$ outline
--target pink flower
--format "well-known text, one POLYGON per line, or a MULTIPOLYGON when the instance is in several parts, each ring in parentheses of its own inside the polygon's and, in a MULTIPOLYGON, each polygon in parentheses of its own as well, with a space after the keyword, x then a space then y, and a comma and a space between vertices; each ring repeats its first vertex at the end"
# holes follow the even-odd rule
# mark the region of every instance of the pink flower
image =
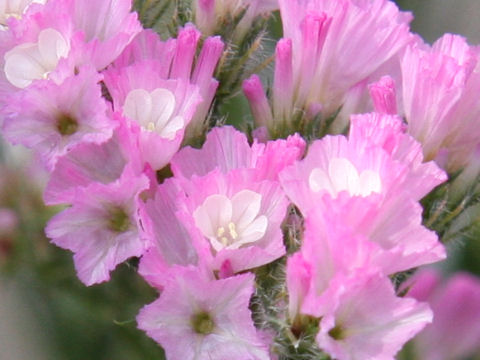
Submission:
POLYGON ((479 133, 477 122, 480 115, 480 108, 474 95, 480 90, 479 64, 477 50, 468 46, 465 39, 455 35, 447 34, 437 40, 430 49, 422 44, 413 45, 408 48, 403 57, 401 63, 403 75, 403 100, 405 116, 408 123, 408 132, 422 144, 426 160, 436 160, 439 165, 450 172, 457 171, 467 164, 478 143, 479 133), (461 117, 461 122, 457 121, 461 117))
POLYGON ((463 359, 480 351, 480 280, 468 273, 457 273, 445 281, 441 281, 439 274, 432 269, 420 271, 409 282, 410 288, 408 295, 420 300, 429 302, 434 313, 434 320, 414 340, 416 353, 419 359, 432 360, 463 359))
POLYGON ((315 141, 310 145, 306 158, 284 169, 280 174, 282 184, 287 194, 305 215, 316 203, 321 203, 324 194, 328 194, 333 198, 337 198, 341 192, 346 192, 351 197, 366 197, 377 194, 383 199, 382 202, 392 207, 392 202, 403 201, 404 197, 417 201, 446 179, 446 174, 433 163, 424 163, 420 145, 407 135, 403 134, 401 120, 392 116, 377 114, 352 115, 352 129, 348 139, 343 136, 327 136, 320 140, 315 141))
POLYGON ((269 356, 265 345, 260 339, 253 324, 250 311, 248 307, 250 298, 253 292, 254 278, 253 274, 245 274, 219 280, 214 280, 202 274, 202 270, 193 267, 185 268, 177 267, 159 299, 143 308, 137 317, 138 326, 162 346, 165 350, 167 358, 173 360, 188 360, 201 359, 222 360, 226 359, 239 360, 251 359, 256 360, 268 360, 269 356))
POLYGON ((390 155, 393 160, 401 163, 409 169, 405 180, 406 184, 405 186, 414 199, 419 200, 431 191, 436 186, 447 180, 447 174, 436 164, 432 161, 427 161, 424 158, 421 144, 408 134, 406 134, 406 128, 402 120, 399 116, 377 113, 370 113, 368 114, 359 114, 351 116, 351 123, 349 135, 349 140, 353 142, 358 142, 359 146, 365 146, 380 147, 390 155))
POLYGON ((288 165, 292 164, 303 155, 305 147, 305 141, 296 134, 284 139, 262 143, 255 142, 250 146, 244 133, 240 132, 229 126, 213 128, 207 135, 206 141, 201 149, 186 147, 180 150, 173 158, 171 164, 172 170, 175 176, 190 179, 193 175, 202 176, 218 168, 221 172, 226 174, 233 170, 245 168, 255 169, 259 180, 277 180, 279 171, 288 165))
POLYGON ((82 68, 78 75, 68 78, 62 83, 58 85, 53 82, 39 81, 32 85, 26 92, 22 92, 11 98, 11 102, 6 110, 8 116, 5 120, 4 129, 5 137, 14 144, 22 144, 39 152, 44 158, 49 167, 53 166, 58 158, 65 154, 77 144, 85 142, 101 143, 111 137, 115 124, 107 116, 107 105, 101 95, 101 91, 98 82, 103 78, 90 68, 82 68))
POLYGON ((26 88, 35 81, 48 78, 60 83, 67 77, 73 74, 73 66, 78 64, 69 63, 76 60, 66 59, 74 57, 74 44, 80 40, 76 35, 65 3, 53 4, 52 0, 44 6, 30 6, 20 19, 10 18, 8 30, 0 36, 4 37, 1 43, 2 65, 6 82, 4 86, 11 85, 10 91, 14 92, 26 88))
MULTIPOLYGON (((264 111, 253 111, 256 123, 263 125, 268 122, 269 129, 273 136, 280 136, 290 129, 301 129, 308 122, 319 116, 325 121, 345 104, 342 116, 346 121, 355 108, 355 104, 366 90, 367 81, 373 76, 381 75, 380 69, 392 59, 412 40, 409 30, 410 14, 400 12, 394 3, 386 0, 363 1, 341 0, 279 0, 285 38, 278 42, 276 52, 276 64, 272 95, 273 116, 264 111)), ((251 94, 260 92, 259 86, 253 83, 254 87, 247 88, 249 100, 261 103, 261 98, 251 94)), ((346 126, 345 121, 338 121, 332 127, 340 133, 346 126)), ((252 104, 253 110, 257 106, 252 104)))
POLYGON ((385 152, 380 149, 368 146, 367 139, 362 144, 347 140, 344 136, 327 136, 322 139, 314 141, 309 147, 307 155, 304 159, 284 169, 280 174, 280 179, 287 194, 305 215, 316 204, 320 202, 324 194, 328 194, 333 198, 338 197, 340 193, 345 192, 352 196, 366 197, 372 194, 380 194, 384 196, 401 181, 407 171, 402 165, 393 161, 385 152))
POLYGON ((198 106, 188 127, 186 136, 188 140, 203 135, 206 128, 206 118, 219 82, 212 77, 217 64, 223 52, 224 45, 219 37, 210 37, 205 40, 197 58, 196 55, 200 33, 192 24, 188 24, 180 30, 177 39, 172 39, 162 42, 157 34, 147 30, 141 32, 124 51, 114 63, 114 68, 118 69, 140 62, 144 64, 149 61, 153 61, 157 64, 155 70, 155 78, 168 79, 180 79, 198 86, 202 101, 198 106))
POLYGON ((112 97, 115 111, 119 112, 128 119, 131 127, 137 128, 139 148, 143 159, 155 170, 160 169, 167 165, 173 155, 179 148, 186 128, 194 115, 197 106, 201 101, 198 87, 183 79, 173 80, 162 79, 159 74, 162 70, 162 64, 154 61, 145 61, 117 69, 113 68, 105 73, 105 82, 112 97))
POLYGON ((138 211, 140 193, 148 187, 148 179, 144 176, 138 177, 126 174, 119 180, 109 185, 95 184, 77 190, 72 207, 66 209, 51 219, 46 228, 47 235, 56 245, 74 252, 74 261, 78 277, 87 286, 109 280, 109 273, 120 263, 133 256, 141 256, 146 246, 145 242, 140 237, 138 211))
POLYGON ((49 0, 53 3, 67 3, 69 7, 67 11, 70 15, 76 31, 80 31, 85 35, 85 40, 89 45, 89 52, 88 50, 89 61, 93 63, 97 70, 101 70, 111 63, 123 50, 134 37, 140 32, 142 28, 135 12, 131 12, 132 4, 132 0, 99 0, 95 1, 71 0, 49 0))
POLYGON ((417 303, 414 299, 396 297, 391 283, 389 279, 375 272, 359 271, 356 275, 349 278, 338 278, 328 291, 327 297, 331 300, 325 303, 324 313, 320 322, 320 330, 316 338, 318 345, 333 357, 339 360, 370 359, 383 360, 393 360, 395 355, 407 341, 413 337, 428 323, 432 321, 432 313, 426 303, 417 303))
MULTIPOLYGON (((389 274, 440 260, 445 257, 445 250, 439 242, 435 233, 422 226, 422 208, 418 201, 435 186, 445 179, 445 174, 433 164, 423 164, 420 146, 408 136, 398 131, 402 129, 397 119, 386 116, 359 116, 353 120, 352 133, 349 140, 342 136, 328 136, 311 144, 307 156, 302 160, 284 169, 280 174, 281 183, 286 193, 306 218, 305 240, 319 238, 311 241, 326 241, 320 234, 329 234, 325 237, 334 244, 333 254, 348 240, 370 243, 368 251, 369 261, 380 267, 382 272, 389 274), (328 232, 317 228, 317 222, 329 228, 328 232), (340 240, 332 240, 338 238, 337 231, 341 231, 340 240)), ((311 263, 328 261, 315 259, 311 263)), ((309 255, 313 251, 301 249, 309 255)))
POLYGON ((286 214, 288 203, 278 183, 266 180, 262 181, 255 180, 255 171, 245 169, 241 169, 225 174, 214 171, 202 177, 194 177, 189 181, 181 181, 187 197, 179 201, 181 219, 195 241, 199 241, 202 255, 206 259, 211 258, 211 268, 219 271, 226 262, 234 273, 266 264, 275 260, 285 254, 282 237, 281 224, 286 214))
POLYGON ((159 288, 163 288, 166 280, 175 269, 174 265, 185 266, 192 265, 197 266, 204 263, 204 259, 199 254, 199 249, 195 248, 196 243, 190 235, 185 225, 177 215, 178 209, 177 204, 179 199, 185 196, 181 188, 175 179, 168 179, 157 188, 154 198, 147 200, 145 204, 141 208, 140 216, 145 234, 145 238, 149 240, 148 249, 141 259, 139 267, 139 273, 153 286, 159 288))
POLYGON ((122 118, 114 115, 114 120, 118 122, 118 126, 109 140, 100 144, 85 142, 78 145, 59 159, 52 171, 44 193, 44 200, 46 204, 51 205, 72 202, 77 189, 88 186, 93 183, 110 184, 121 178, 124 173, 128 171, 140 175, 144 169, 144 165, 141 159, 138 147, 136 134, 132 134, 122 118))

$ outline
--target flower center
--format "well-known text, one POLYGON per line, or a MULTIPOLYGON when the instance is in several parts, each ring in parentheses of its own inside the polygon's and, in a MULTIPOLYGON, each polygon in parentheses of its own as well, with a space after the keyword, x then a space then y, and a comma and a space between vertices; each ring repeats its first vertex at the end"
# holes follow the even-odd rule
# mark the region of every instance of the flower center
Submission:
POLYGON ((309 178, 309 183, 310 189, 314 192, 318 192, 322 190, 329 192, 333 197, 337 197, 338 193, 342 191, 346 191, 353 196, 367 196, 374 192, 379 194, 382 188, 380 176, 376 171, 370 170, 365 170, 359 173, 355 166, 347 158, 334 158, 329 161, 328 171, 320 168, 314 168, 311 172, 309 178))
POLYGON ((228 231, 226 231, 225 227, 221 226, 217 229, 217 239, 226 247, 232 244, 237 240, 238 236, 238 234, 236 230, 236 226, 233 222, 229 222, 227 228, 228 231))
POLYGON ((62 136, 66 136, 74 134, 78 129, 78 122, 74 118, 70 116, 65 114, 61 114, 57 119, 56 127, 58 131, 62 136))
POLYGON ((236 249, 246 244, 252 243, 261 239, 266 233, 268 222, 267 217, 259 214, 261 206, 262 195, 249 190, 242 190, 230 198, 224 195, 216 194, 207 197, 203 203, 194 211, 193 215, 197 228, 199 228, 205 237, 209 239, 214 250, 219 251, 223 249, 236 249))
POLYGON ((128 214, 121 206, 115 206, 109 209, 108 228, 114 232, 121 233, 125 232, 129 229, 130 225, 130 219, 128 214))
POLYGON ((215 327, 215 324, 212 318, 208 312, 202 311, 201 312, 194 314, 191 318, 191 325, 194 331, 198 334, 207 335, 212 333, 215 327))
POLYGON ((149 132, 156 132, 161 136, 170 140, 174 138, 178 130, 184 127, 184 119, 180 116, 172 116, 174 112, 176 104, 175 95, 169 90, 162 88, 157 88, 151 92, 141 89, 135 89, 129 92, 125 100, 123 107, 124 114, 131 119, 139 123, 143 129, 149 132))
POLYGON ((329 336, 336 340, 341 340, 345 339, 346 335, 344 329, 339 325, 335 325, 328 333, 329 336))

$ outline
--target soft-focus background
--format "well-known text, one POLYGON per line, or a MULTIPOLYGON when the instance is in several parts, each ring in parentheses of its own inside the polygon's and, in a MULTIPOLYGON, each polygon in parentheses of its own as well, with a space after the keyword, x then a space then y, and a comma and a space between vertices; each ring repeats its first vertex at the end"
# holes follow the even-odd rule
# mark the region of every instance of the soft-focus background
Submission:
MULTIPOLYGON (((164 359, 159 347, 136 328, 135 317, 141 306, 154 300, 156 295, 135 273, 135 263, 120 265, 109 283, 86 288, 76 278, 70 253, 49 244, 43 233, 45 222, 59 209, 43 207, 41 196, 45 176, 26 152, 13 149, 2 144, 0 148, 0 360, 109 360, 164 359)), ((399 0, 398 4, 402 9, 414 11, 416 18, 412 25, 413 31, 420 33, 428 42, 432 42, 446 31, 465 35, 472 45, 480 43, 480 0, 399 0)), ((480 238, 465 242, 456 242, 449 245, 449 260, 441 266, 445 273, 466 270, 480 276, 480 238)))

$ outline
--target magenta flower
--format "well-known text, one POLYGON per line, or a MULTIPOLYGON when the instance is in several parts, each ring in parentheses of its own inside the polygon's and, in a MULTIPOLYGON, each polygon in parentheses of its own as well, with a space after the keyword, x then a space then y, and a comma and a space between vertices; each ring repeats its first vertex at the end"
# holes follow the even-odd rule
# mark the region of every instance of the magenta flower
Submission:
POLYGON ((138 326, 163 347, 169 360, 192 360, 201 359, 222 360, 226 359, 239 360, 269 360, 267 347, 261 340, 254 327, 248 307, 250 298, 253 292, 254 278, 253 274, 245 274, 219 280, 214 280, 202 274, 201 270, 193 267, 185 268, 177 267, 159 299, 143 308, 137 317, 138 326))

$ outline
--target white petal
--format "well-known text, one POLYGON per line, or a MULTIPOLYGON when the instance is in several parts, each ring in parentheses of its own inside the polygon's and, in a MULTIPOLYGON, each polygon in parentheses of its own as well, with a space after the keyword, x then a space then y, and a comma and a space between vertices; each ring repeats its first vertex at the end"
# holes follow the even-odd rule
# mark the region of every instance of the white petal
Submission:
POLYGON ((327 191, 334 196, 337 194, 331 182, 329 177, 321 168, 316 168, 311 171, 309 178, 309 185, 310 189, 314 192, 318 192, 322 190, 326 190, 327 191))
POLYGON ((216 234, 219 227, 226 226, 231 221, 232 211, 232 205, 230 199, 223 195, 215 194, 210 196, 194 211, 193 215, 196 225, 206 237, 216 237, 216 234))
POLYGON ((54 29, 48 28, 40 32, 38 38, 38 48, 41 58, 42 64, 47 71, 51 71, 55 69, 58 63, 59 59, 68 55, 69 50, 69 46, 68 44, 60 33, 54 29))
POLYGON ((167 124, 174 111, 176 102, 174 94, 170 91, 166 89, 162 88, 157 88, 151 93, 152 101, 152 109, 151 120, 156 126, 161 131, 167 124))
POLYGON ((240 236, 238 240, 227 248, 232 249, 239 248, 241 245, 254 242, 262 238, 265 234, 268 224, 268 220, 266 216, 260 216, 251 223, 239 234, 240 236))
POLYGON ((36 79, 40 79, 45 75, 45 70, 39 62, 40 56, 36 44, 32 44, 24 44, 17 46, 5 54, 5 63, 4 70, 7 80, 13 85, 19 88, 24 88, 31 84, 32 81, 36 79))
POLYGON ((184 121, 183 117, 179 116, 176 116, 170 120, 167 124, 159 133, 161 136, 169 140, 173 140, 178 130, 182 129, 184 126, 184 121))
POLYGON ((260 209, 261 205, 262 196, 259 194, 250 190, 242 190, 234 195, 231 200, 233 209, 232 222, 236 224, 239 232, 242 232, 244 228, 252 222, 258 214, 260 209))
POLYGON ((370 170, 364 170, 360 175, 358 187, 358 195, 363 196, 369 196, 372 192, 379 193, 381 192, 382 186, 380 177, 378 173, 374 171, 370 170))
POLYGON ((125 100, 123 107, 123 114, 133 120, 137 121, 142 127, 147 127, 149 122, 151 122, 152 104, 152 98, 149 92, 143 89, 136 89, 129 92, 125 100))
POLYGON ((356 194, 359 181, 359 175, 357 170, 352 163, 348 160, 344 158, 332 158, 329 163, 329 176, 332 183, 337 193, 341 191, 347 190, 351 194, 356 194))

